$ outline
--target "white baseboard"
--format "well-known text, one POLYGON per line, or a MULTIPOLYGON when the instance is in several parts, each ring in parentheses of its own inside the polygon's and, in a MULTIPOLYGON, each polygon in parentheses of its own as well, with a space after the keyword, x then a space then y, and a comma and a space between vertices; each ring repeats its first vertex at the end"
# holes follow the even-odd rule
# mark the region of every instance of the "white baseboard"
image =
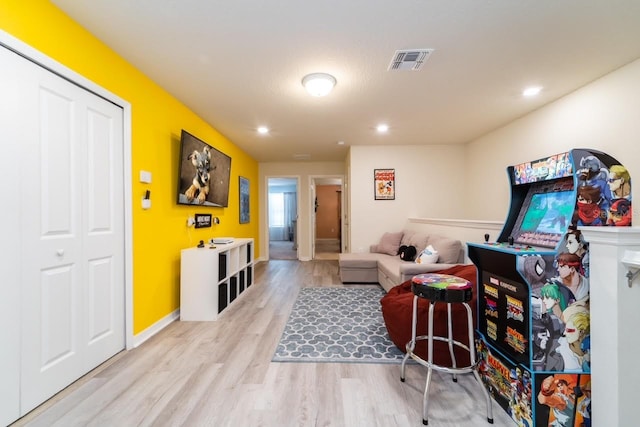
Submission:
POLYGON ((137 347, 158 333, 170 324, 175 321, 179 319, 180 315, 180 310, 178 309, 164 317, 140 333, 133 337, 133 348, 137 347))

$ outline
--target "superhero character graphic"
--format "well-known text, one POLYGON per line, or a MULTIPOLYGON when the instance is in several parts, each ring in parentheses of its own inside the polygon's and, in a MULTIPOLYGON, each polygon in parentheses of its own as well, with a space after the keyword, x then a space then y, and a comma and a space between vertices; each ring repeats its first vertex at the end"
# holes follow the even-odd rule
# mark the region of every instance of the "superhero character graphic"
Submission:
POLYGON ((605 168, 597 157, 591 155, 582 158, 580 161, 580 166, 577 171, 578 179, 578 186, 586 186, 595 187, 599 189, 603 203, 608 203, 611 199, 611 191, 608 183, 609 175, 609 171, 605 168))
POLYGON ((591 427, 591 385, 590 380, 588 382, 580 386, 582 394, 582 398, 578 402, 577 408, 577 412, 581 415, 583 419, 582 424, 583 427, 591 427))
POLYGON ((570 229, 565 236, 565 246, 568 253, 575 254, 580 258, 582 266, 579 272, 588 279, 589 275, 589 259, 588 244, 585 240, 580 230, 570 229))
POLYGON ((610 167, 609 173, 608 184, 613 198, 617 199, 622 198, 631 199, 631 184, 629 172, 623 165, 614 165, 610 167))
POLYGON ((603 225, 606 218, 606 209, 603 209, 603 206, 608 206, 608 202, 603 198, 600 188, 596 186, 583 185, 577 188, 577 193, 576 210, 574 214, 573 223, 579 226, 594 226, 603 225))
POLYGON ((567 380, 563 376, 556 379, 553 375, 545 378, 542 383, 540 391, 538 395, 538 402, 549 407, 551 410, 548 426, 552 427, 574 427, 574 411, 576 398, 571 386, 567 380))
POLYGON ((608 212, 607 225, 616 226, 631 226, 632 218, 632 212, 631 201, 622 197, 621 199, 615 199, 612 204, 608 212))
POLYGON ((582 265, 581 259, 578 255, 565 252, 558 254, 555 263, 558 274, 558 276, 552 280, 562 283, 570 292, 568 296, 564 293, 567 300, 567 305, 579 300, 582 300, 588 296, 589 292, 589 280, 583 275, 580 272, 582 265))

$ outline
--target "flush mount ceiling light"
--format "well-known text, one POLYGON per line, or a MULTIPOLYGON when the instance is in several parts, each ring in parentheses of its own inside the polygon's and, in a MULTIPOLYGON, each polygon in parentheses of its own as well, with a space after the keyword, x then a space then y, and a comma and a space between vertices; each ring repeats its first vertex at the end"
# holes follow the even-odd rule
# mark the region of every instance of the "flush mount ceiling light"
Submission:
POLYGON ((376 129, 378 133, 384 133, 388 132, 389 128, 390 127, 386 124, 380 124, 378 125, 377 125, 376 129))
POLYGON ((258 133, 263 134, 267 134, 269 133, 269 129, 265 126, 261 126, 257 128, 258 133))
POLYGON ((322 97, 328 95, 336 84, 336 79, 332 75, 324 73, 313 73, 305 76, 302 80, 302 84, 310 95, 317 97, 322 97))
POLYGON ((542 89, 541 87, 529 87, 524 90, 522 94, 526 97, 530 97, 538 95, 542 89))

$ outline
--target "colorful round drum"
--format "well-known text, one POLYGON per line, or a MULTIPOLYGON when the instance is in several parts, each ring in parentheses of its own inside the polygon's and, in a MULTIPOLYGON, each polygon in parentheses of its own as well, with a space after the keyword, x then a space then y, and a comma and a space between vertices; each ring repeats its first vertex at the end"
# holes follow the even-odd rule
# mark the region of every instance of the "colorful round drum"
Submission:
POLYGON ((413 276, 412 281, 412 292, 417 296, 431 300, 451 303, 456 302, 469 302, 472 298, 473 286, 471 282, 456 276, 434 273, 430 273, 413 276))

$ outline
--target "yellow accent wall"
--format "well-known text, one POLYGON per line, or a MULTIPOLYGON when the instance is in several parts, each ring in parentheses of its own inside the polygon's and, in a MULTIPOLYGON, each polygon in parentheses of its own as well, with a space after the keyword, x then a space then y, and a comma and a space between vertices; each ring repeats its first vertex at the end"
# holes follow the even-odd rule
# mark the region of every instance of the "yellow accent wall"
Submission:
POLYGON ((131 104, 132 118, 132 187, 134 335, 143 331, 179 308, 180 249, 194 245, 213 236, 254 237, 255 241, 255 257, 259 258, 258 193, 258 163, 198 116, 61 11, 47 0, 1 0, 0 5, 0 28, 8 33, 125 100, 131 104), (179 206, 175 203, 178 180, 180 134, 183 128, 231 157, 232 163, 228 208, 179 206), (239 225, 239 175, 250 179, 251 223, 239 225), (220 218, 220 225, 202 229, 186 228, 187 218, 195 213, 209 213, 220 218), (147 189, 151 190, 152 209, 142 210, 141 199, 147 189), (144 184, 139 182, 139 170, 152 171, 152 184, 144 184))

